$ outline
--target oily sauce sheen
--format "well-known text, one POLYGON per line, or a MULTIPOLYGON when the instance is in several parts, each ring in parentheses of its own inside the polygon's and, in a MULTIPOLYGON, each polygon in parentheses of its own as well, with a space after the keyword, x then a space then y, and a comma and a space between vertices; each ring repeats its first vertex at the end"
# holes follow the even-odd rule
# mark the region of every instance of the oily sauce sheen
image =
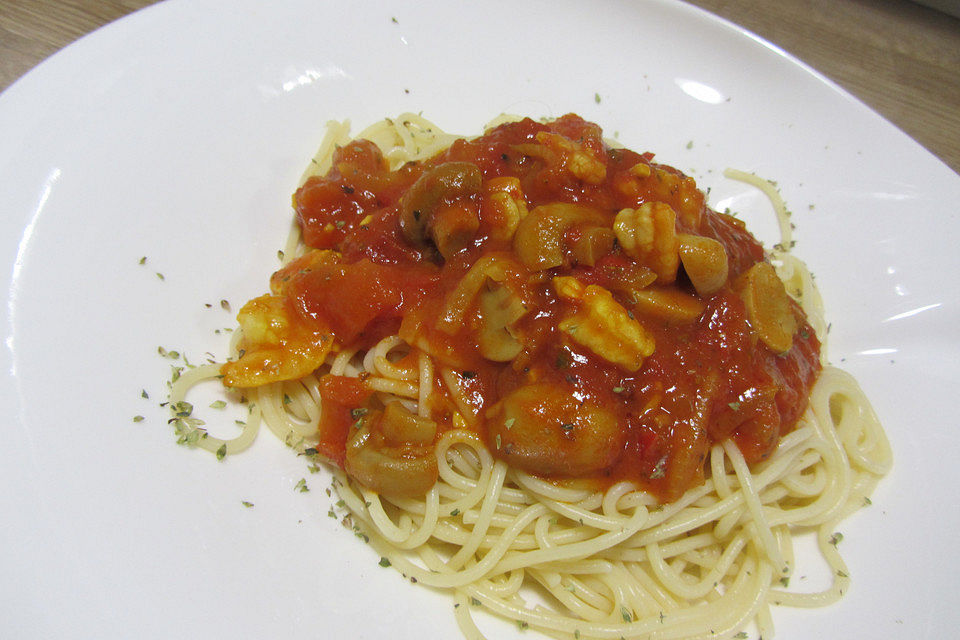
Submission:
MULTIPOLYGON (((646 155, 605 145, 599 127, 572 114, 544 124, 527 119, 498 126, 479 138, 458 140, 436 157, 391 171, 376 145, 360 139, 337 150, 329 173, 308 179, 293 198, 305 243, 314 250, 274 275, 273 290, 289 319, 322 327, 342 347, 370 348, 384 337, 398 333, 409 344, 431 356, 439 374, 429 399, 429 417, 439 433, 464 423, 482 437, 493 454, 509 464, 542 477, 587 479, 604 485, 629 478, 668 502, 703 481, 706 455, 712 445, 730 437, 750 463, 765 459, 797 422, 818 373, 820 344, 798 306, 788 297, 766 260, 761 246, 736 218, 709 210, 694 180, 646 155)), ((321 385, 324 407, 317 451, 342 466, 350 430, 382 410, 362 381, 327 376, 321 385)), ((430 441, 395 442, 391 455, 422 455, 430 441)), ((400 364, 417 367, 416 352, 400 364)))

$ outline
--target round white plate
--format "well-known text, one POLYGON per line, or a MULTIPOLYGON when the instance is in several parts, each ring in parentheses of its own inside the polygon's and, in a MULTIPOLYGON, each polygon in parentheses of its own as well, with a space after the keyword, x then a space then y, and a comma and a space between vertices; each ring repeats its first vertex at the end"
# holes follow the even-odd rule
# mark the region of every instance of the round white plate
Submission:
MULTIPOLYGON (((958 384, 958 250, 960 178, 912 141, 836 87, 772 46, 697 9, 671 1, 387 2, 171 0, 108 26, 55 55, 0 96, 0 256, 8 299, 0 319, 0 405, 5 409, 0 481, 0 637, 117 638, 457 638, 451 599, 407 582, 329 515, 328 472, 315 473, 266 434, 250 452, 218 462, 207 453, 178 447, 161 408, 172 363, 157 348, 177 349, 197 361, 225 352, 224 329, 243 300, 264 292, 289 221, 289 198, 329 119, 352 118, 356 130, 384 116, 419 110, 448 130, 473 134, 501 111, 541 117, 578 111, 625 145, 693 173, 716 206, 752 214, 761 237, 772 238, 761 196, 721 177, 723 167, 738 166, 777 181, 794 213, 799 253, 817 274, 833 325, 829 340, 832 360, 856 374, 876 406, 895 448, 895 468, 866 508, 841 527, 854 587, 840 605, 817 611, 775 610, 778 638, 948 638, 960 620, 955 606, 960 441, 951 402, 958 384), (311 491, 295 489, 304 477, 311 491)), ((484 623, 496 638, 520 633, 509 626, 484 623)))

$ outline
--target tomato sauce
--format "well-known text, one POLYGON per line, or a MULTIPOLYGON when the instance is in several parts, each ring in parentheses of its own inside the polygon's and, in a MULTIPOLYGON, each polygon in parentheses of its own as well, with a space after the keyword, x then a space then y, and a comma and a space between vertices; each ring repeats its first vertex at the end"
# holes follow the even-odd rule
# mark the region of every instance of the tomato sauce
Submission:
MULTIPOLYGON (((631 479, 669 502, 703 481, 707 454, 714 443, 732 438, 750 464, 767 458, 798 421, 819 371, 819 342, 796 303, 782 304, 772 327, 781 342, 767 336, 770 311, 749 292, 758 285, 754 267, 765 260, 762 246, 737 220, 709 209, 693 180, 673 168, 652 162, 654 156, 606 146, 599 127, 570 114, 548 124, 528 120, 502 125, 473 140, 458 140, 437 157, 391 171, 377 147, 361 139, 336 150, 329 173, 309 179, 296 193, 294 201, 304 240, 311 248, 338 251, 340 261, 293 277, 287 292, 303 316, 324 321, 342 346, 367 348, 393 332, 432 356, 439 370, 452 371, 456 389, 438 383, 429 409, 440 430, 452 428, 454 412, 469 406, 466 423, 483 438, 495 456, 542 476, 587 478, 604 484, 631 479), (722 276, 720 283, 696 279, 701 270, 722 276), (723 254, 722 270, 704 257, 723 254)), ((340 464, 352 411, 372 401, 356 383, 334 378, 323 385, 324 419, 318 449, 340 464)))

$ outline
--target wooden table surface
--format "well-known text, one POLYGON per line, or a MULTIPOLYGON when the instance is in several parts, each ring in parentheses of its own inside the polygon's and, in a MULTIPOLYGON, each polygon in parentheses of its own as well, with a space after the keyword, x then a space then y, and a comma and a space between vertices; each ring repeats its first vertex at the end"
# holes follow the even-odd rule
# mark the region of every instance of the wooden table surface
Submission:
MULTIPOLYGON (((837 82, 942 159, 952 169, 960 174, 960 19, 905 0, 689 0, 693 3, 744 27, 789 52, 837 82)), ((0 91, 56 51, 101 26, 154 2, 154 0, 0 0, 0 91)))

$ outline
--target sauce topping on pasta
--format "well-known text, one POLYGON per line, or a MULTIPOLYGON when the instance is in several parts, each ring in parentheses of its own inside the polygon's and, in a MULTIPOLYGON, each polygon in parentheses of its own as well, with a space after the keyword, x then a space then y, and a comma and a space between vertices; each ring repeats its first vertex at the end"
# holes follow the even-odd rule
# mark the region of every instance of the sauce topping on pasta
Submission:
POLYGON ((479 138, 458 140, 436 157, 391 171, 378 147, 361 139, 336 150, 330 172, 309 179, 293 196, 304 242, 313 249, 272 275, 271 293, 249 302, 240 312, 242 356, 222 367, 225 384, 245 388, 308 375, 340 349, 369 348, 388 335, 398 335, 412 350, 394 365, 415 372, 424 352, 441 373, 415 413, 398 403, 383 404, 363 380, 327 375, 320 382, 323 409, 316 450, 361 482, 388 495, 422 495, 437 479, 433 444, 441 431, 464 425, 481 435, 493 455, 520 469, 549 478, 576 478, 605 483, 629 478, 668 502, 703 481, 705 457, 712 444, 731 437, 749 463, 764 460, 799 419, 819 370, 820 344, 798 305, 790 299, 760 245, 736 218, 709 210, 693 179, 642 154, 605 145, 599 127, 571 114, 546 124, 528 120, 498 126, 479 138))

